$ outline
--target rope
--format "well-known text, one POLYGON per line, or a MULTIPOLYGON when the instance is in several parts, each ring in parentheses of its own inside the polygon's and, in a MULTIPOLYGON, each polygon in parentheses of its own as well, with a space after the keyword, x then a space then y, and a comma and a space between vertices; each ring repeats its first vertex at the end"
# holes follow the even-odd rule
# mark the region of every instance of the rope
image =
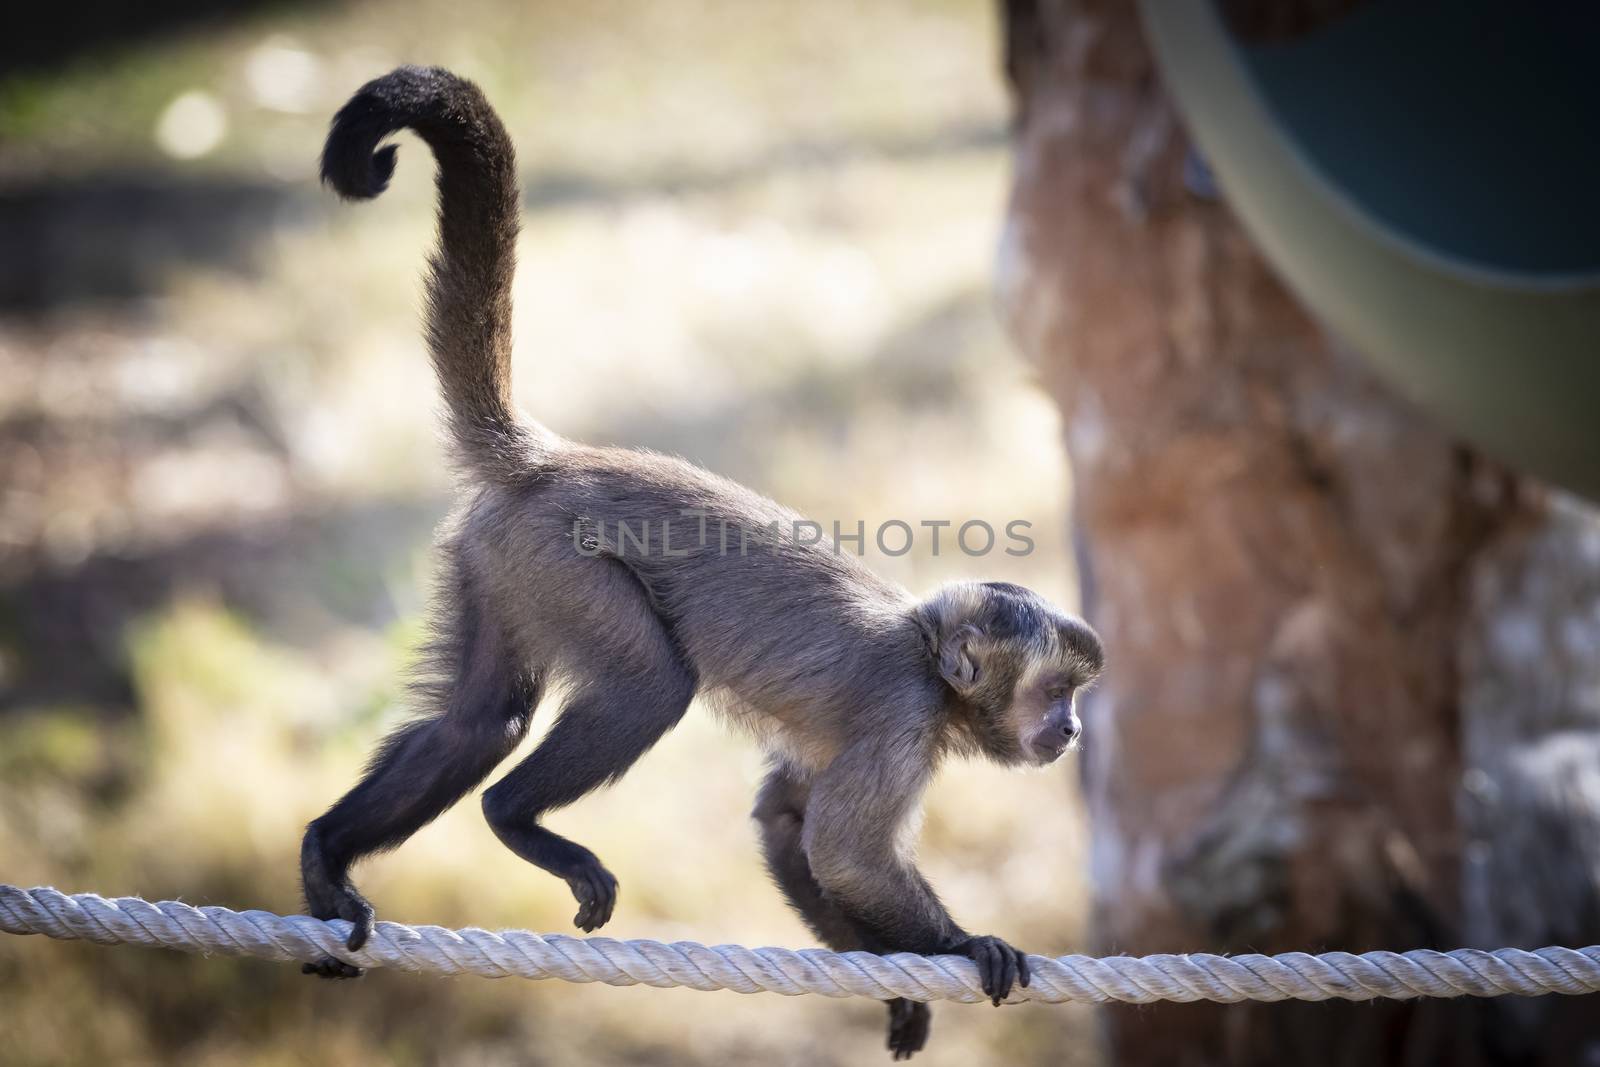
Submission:
MULTIPOLYGON (((27 890, 0 883, 0 931, 89 941, 307 962, 331 955, 363 967, 393 967, 417 973, 541 979, 784 994, 982 1002, 975 965, 963 957, 803 950, 542 935, 518 930, 499 932, 380 922, 360 952, 345 950, 348 922, 221 908, 84 894, 66 895, 50 887, 27 890)), ((1600 992, 1600 945, 1581 949, 1518 949, 1218 956, 1205 954, 1134 957, 1030 957, 1031 985, 1013 990, 1012 1001, 1064 1002, 1259 1001, 1565 994, 1600 992)))

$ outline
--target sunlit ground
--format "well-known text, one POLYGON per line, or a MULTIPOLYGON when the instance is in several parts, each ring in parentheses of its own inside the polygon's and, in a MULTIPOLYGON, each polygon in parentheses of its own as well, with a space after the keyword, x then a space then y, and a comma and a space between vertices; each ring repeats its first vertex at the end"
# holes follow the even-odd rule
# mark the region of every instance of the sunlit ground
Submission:
MULTIPOLYGON (((409 139, 392 192, 372 205, 341 207, 313 184, 325 119, 353 87, 398 61, 440 61, 480 80, 514 128, 529 197, 517 293, 517 390, 524 407, 570 436, 671 450, 752 485, 829 525, 866 523, 870 564, 918 591, 955 576, 1020 580, 1068 603, 1076 597, 1065 543, 1066 481, 1057 415, 998 333, 987 282, 1007 176, 993 26, 986 3, 720 3, 527 5, 479 0, 446 6, 410 0, 275 12, 0 88, 0 177, 8 190, 157 188, 97 223, 71 204, 42 226, 44 263, 0 275, 39 291, 0 320, 0 689, 0 881, 295 911, 299 829, 349 785, 382 729, 404 717, 398 680, 417 640, 429 569, 429 528, 448 503, 433 417, 436 394, 417 333, 418 276, 431 227, 431 162, 409 139), (925 530, 905 557, 877 552, 869 532, 889 520, 1030 521, 1035 552, 970 558, 925 530), (106 646, 74 651, 50 626, 62 604, 112 622, 106 646)), ((284 966, 8 938, 0 944, 0 1023, 8 1062, 277 1063, 878 1062, 884 1012, 870 1002, 374 974, 360 983, 321 985, 284 966)), ((810 938, 764 879, 748 814, 760 754, 694 713, 619 786, 552 818, 552 826, 594 848, 623 883, 611 936, 805 946, 810 938)), ((1056 955, 1081 944, 1083 830, 1070 771, 1020 773, 956 764, 932 789, 922 853, 929 874, 965 925, 1056 955)), ((571 932, 567 888, 501 849, 469 799, 392 855, 367 863, 357 879, 389 919, 571 932)), ((926 1063, 1093 1062, 1092 1017, 1079 1008, 940 1007, 926 1063)))

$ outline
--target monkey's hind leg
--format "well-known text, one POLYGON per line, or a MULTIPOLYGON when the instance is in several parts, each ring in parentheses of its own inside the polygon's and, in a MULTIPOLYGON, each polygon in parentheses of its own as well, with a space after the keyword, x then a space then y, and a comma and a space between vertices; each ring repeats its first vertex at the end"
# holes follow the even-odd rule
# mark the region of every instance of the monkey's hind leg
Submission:
MULTIPOLYGON (((459 596, 439 625, 439 638, 429 651, 435 676, 417 685, 418 699, 435 713, 402 726, 383 742, 360 782, 307 829, 302 846, 302 882, 310 914, 318 918, 344 918, 353 924, 347 943, 351 950, 359 949, 371 934, 374 910, 349 880, 349 868, 361 857, 397 846, 469 791, 512 751, 526 731, 530 710, 537 701, 537 686, 499 633, 469 596, 459 596)), ((325 977, 357 977, 360 969, 330 957, 303 969, 325 977)))
POLYGON ((542 815, 570 804, 599 787, 615 782, 679 720, 687 709, 695 689, 695 678, 631 577, 604 591, 609 604, 625 602, 627 625, 571 637, 585 650, 574 688, 554 725, 532 754, 482 795, 485 816, 499 839, 519 857, 566 881, 580 906, 573 922, 587 933, 605 924, 613 913, 617 896, 617 880, 590 850, 541 826, 542 815))

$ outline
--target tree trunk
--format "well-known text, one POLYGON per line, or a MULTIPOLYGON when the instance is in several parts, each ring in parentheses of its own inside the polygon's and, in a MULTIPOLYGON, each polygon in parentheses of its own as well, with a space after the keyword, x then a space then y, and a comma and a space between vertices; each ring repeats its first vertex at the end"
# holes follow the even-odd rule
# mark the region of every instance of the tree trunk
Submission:
MULTIPOLYGON (((1600 942, 1600 525, 1593 512, 1487 462, 1377 385, 1358 359, 1325 337, 1272 275, 1223 205, 1208 194, 1157 77, 1132 3, 1011 0, 1006 5, 1007 67, 1017 107, 1015 182, 1000 264, 1001 298, 1015 336, 1062 408, 1073 469, 1086 610, 1108 641, 1110 676, 1087 710, 1083 779, 1090 813, 1097 949, 1108 952, 1350 950, 1600 942)), ((1531 1001, 1165 1006, 1105 1010, 1106 1033, 1118 1064, 1576 1063, 1600 1053, 1600 1008, 1588 998, 1531 1001)))

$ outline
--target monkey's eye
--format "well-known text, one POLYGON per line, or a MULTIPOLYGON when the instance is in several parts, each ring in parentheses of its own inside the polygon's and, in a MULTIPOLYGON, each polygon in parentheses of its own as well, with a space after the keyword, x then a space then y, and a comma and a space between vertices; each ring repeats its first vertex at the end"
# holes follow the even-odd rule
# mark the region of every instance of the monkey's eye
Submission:
POLYGON ((1046 691, 1047 699, 1052 702, 1058 702, 1067 699, 1071 695, 1073 686, 1067 685, 1058 685, 1050 687, 1046 691))

